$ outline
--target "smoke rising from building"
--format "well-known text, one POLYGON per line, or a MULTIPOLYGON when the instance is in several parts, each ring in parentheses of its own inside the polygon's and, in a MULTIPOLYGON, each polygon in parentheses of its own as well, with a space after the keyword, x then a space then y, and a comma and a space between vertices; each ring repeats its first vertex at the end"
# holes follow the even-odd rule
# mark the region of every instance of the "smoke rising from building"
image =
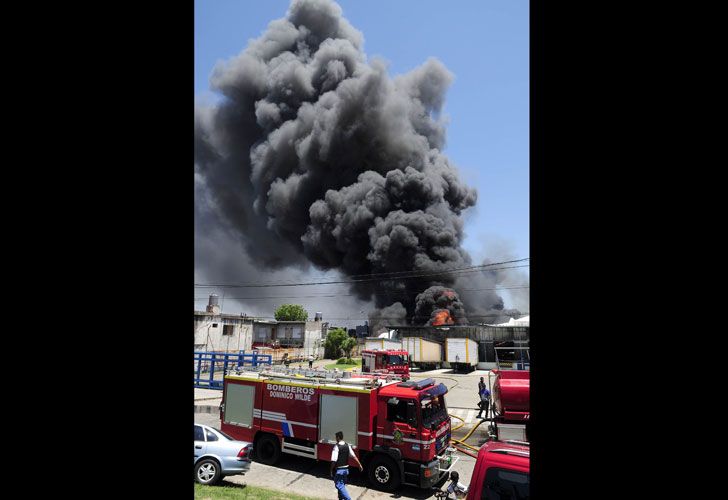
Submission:
MULTIPOLYGON (((391 79, 382 61, 368 61, 362 50, 363 36, 343 17, 339 5, 329 0, 292 0, 286 17, 271 22, 262 37, 251 41, 242 53, 214 69, 210 86, 224 97, 219 103, 209 106, 198 104, 195 111, 195 168, 199 183, 227 236, 237 241, 246 260, 258 270, 307 269, 310 264, 321 270, 335 270, 347 276, 408 271, 434 272, 471 265, 471 258, 461 247, 463 236, 462 212, 476 204, 477 192, 460 181, 457 171, 442 151, 445 145, 445 124, 440 115, 452 74, 437 60, 431 59, 409 73, 391 79)), ((454 286, 454 277, 427 278, 355 283, 351 287, 359 301, 372 302, 380 310, 399 302, 407 317, 431 316, 415 297, 434 286, 454 286)), ((457 321, 465 321, 465 308, 453 290, 455 307, 450 312, 457 321)), ((201 257, 196 261, 205 268, 219 265, 201 257)), ((503 302, 496 294, 488 308, 503 302)))
POLYGON ((440 286, 431 286, 416 297, 415 319, 413 323, 422 323, 426 322, 431 325, 452 324, 466 324, 468 323, 465 313, 464 306, 458 295, 453 289, 440 286))

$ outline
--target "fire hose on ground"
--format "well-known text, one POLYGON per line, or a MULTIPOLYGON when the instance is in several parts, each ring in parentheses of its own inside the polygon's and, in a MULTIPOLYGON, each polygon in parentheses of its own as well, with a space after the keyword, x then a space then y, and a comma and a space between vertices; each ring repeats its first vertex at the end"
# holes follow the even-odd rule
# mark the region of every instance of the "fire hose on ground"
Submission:
MULTIPOLYGON (((476 459, 478 455, 474 455, 466 449, 462 448, 463 447, 467 448, 477 453, 480 449, 470 445, 465 442, 473 433, 485 420, 480 420, 461 440, 451 439, 452 443, 458 443, 453 445, 454 447, 463 453, 476 459)), ((454 415, 450 415, 450 417, 454 417, 462 421, 460 424, 450 430, 454 431, 464 426, 466 422, 461 417, 454 415)))

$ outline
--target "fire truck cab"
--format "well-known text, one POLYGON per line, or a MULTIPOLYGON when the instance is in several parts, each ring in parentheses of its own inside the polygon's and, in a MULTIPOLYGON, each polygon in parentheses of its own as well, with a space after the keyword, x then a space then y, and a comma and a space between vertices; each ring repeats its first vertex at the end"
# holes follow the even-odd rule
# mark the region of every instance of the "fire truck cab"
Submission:
POLYGON ((409 379, 409 353, 405 350, 364 350, 362 353, 362 373, 373 373, 375 372, 392 373, 400 375, 405 379, 409 379))
POLYGON ((519 500, 528 500, 530 496, 530 449, 527 443, 516 441, 491 441, 484 444, 479 451, 471 479, 466 500, 498 500, 502 499, 519 500))
POLYGON ((336 432, 341 431, 364 465, 368 480, 376 488, 391 492, 402 483, 428 489, 446 476, 458 459, 450 445, 450 420, 445 403, 446 387, 429 379, 416 382, 389 381, 373 376, 336 378, 330 373, 292 369, 280 374, 271 370, 254 373, 241 372, 225 376, 223 401, 221 408, 221 430, 238 439, 253 442, 257 460, 272 466, 283 453, 330 462, 336 432))

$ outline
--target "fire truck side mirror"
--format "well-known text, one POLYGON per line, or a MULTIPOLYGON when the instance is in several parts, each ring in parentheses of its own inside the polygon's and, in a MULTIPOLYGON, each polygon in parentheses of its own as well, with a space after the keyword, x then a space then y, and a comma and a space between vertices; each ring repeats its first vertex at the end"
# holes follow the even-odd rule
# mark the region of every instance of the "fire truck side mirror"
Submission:
POLYGON ((395 396, 387 401, 387 421, 394 421, 396 417, 397 411, 398 409, 399 401, 395 396))

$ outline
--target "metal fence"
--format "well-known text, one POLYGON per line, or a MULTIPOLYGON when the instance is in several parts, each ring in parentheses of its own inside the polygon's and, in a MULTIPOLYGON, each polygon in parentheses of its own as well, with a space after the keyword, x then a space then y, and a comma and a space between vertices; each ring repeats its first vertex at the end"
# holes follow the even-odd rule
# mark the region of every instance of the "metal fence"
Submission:
POLYGON ((272 365, 272 360, 270 355, 251 353, 246 354, 243 350, 238 353, 210 352, 194 352, 194 387, 198 388, 219 389, 223 389, 223 377, 230 369, 238 369, 245 366, 249 366, 256 367, 263 364, 268 365, 272 365))

